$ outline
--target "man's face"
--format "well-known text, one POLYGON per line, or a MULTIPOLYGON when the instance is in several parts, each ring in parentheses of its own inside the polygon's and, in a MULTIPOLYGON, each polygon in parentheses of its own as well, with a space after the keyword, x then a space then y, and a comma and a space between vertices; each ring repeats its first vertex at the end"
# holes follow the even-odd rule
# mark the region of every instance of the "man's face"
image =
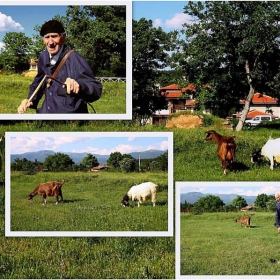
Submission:
POLYGON ((56 33, 49 33, 43 36, 43 41, 46 47, 49 54, 54 55, 58 52, 64 43, 65 41, 65 35, 63 35, 56 33))
POLYGON ((276 194, 275 197, 276 201, 279 202, 280 202, 280 194, 276 194))

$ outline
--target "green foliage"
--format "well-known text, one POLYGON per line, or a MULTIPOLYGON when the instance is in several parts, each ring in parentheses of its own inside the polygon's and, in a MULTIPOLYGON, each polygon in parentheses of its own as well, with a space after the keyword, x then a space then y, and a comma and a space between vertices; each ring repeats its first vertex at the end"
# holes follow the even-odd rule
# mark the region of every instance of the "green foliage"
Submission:
POLYGON ((137 170, 137 161, 135 159, 131 158, 123 158, 119 163, 119 165, 120 169, 124 172, 132 172, 137 170))
POLYGON ((263 209, 267 209, 267 204, 269 200, 269 196, 268 195, 263 193, 264 194, 260 194, 258 195, 254 204, 256 206, 263 209))
POLYGON ((98 159, 96 157, 89 153, 88 155, 87 153, 87 156, 83 158, 82 163, 82 165, 86 166, 87 168, 91 168, 95 167, 99 165, 98 159))
POLYGON ((106 71, 112 74, 109 76, 126 77, 126 9, 125 5, 120 5, 104 6, 68 6, 65 17, 57 18, 64 23, 67 35, 67 42, 87 59, 90 65, 94 71, 95 75, 100 75, 106 71))
POLYGON ((243 208, 241 207, 246 207, 248 205, 246 201, 242 196, 238 195, 232 202, 232 204, 233 206, 238 208, 239 209, 243 208))
POLYGON ((166 101, 164 97, 160 95, 157 85, 158 70, 162 69, 168 65, 168 51, 172 50, 174 41, 174 33, 166 33, 160 28, 156 28, 152 26, 152 21, 143 18, 138 21, 133 20, 132 40, 133 60, 132 58, 133 76, 133 116, 141 125, 143 121, 145 125, 148 118, 157 110, 166 108, 166 101))
POLYGON ((65 171, 70 169, 71 170, 73 165, 75 164, 68 154, 61 153, 59 152, 52 155, 47 156, 44 162, 44 166, 49 170, 56 171, 65 171))
POLYGON ((223 208, 224 204, 224 203, 218 196, 210 195, 205 196, 207 197, 203 197, 198 200, 194 205, 195 208, 198 209, 203 212, 214 212, 219 211, 223 208))
POLYGON ((123 157, 123 155, 119 152, 114 152, 112 153, 111 153, 107 161, 107 165, 108 165, 114 168, 119 169, 120 167, 120 162, 122 161, 123 157))
POLYGON ((240 98, 247 98, 252 99, 251 93, 258 92, 264 92, 277 97, 279 92, 279 66, 280 62, 279 39, 280 31, 277 25, 279 18, 280 6, 279 2, 255 1, 249 1, 245 2, 235 1, 222 2, 218 1, 195 2, 189 1, 183 10, 192 20, 192 24, 184 23, 184 34, 186 39, 182 46, 181 58, 179 60, 180 65, 183 69, 189 83, 194 83, 202 89, 206 84, 214 91, 210 93, 203 91, 197 92, 196 100, 201 100, 201 104, 211 106, 215 114, 225 118, 231 109, 238 111, 240 98), (206 33, 205 30, 212 30, 206 33))
POLYGON ((5 46, 4 50, 0 53, 0 68, 7 70, 18 72, 28 69, 29 63, 28 65, 29 59, 29 47, 32 43, 31 39, 21 32, 7 32, 3 38, 3 42, 5 46))

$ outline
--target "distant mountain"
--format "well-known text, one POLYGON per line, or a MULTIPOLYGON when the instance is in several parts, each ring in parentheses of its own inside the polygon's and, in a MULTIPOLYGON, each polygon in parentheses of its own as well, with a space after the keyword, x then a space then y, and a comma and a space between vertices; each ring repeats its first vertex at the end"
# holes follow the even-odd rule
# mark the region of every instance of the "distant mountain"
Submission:
MULTIPOLYGON (((50 155, 54 155, 56 152, 49 150, 40 150, 42 151, 33 152, 29 152, 21 154, 11 154, 11 162, 13 162, 17 158, 21 159, 25 158, 28 160, 33 161, 38 160, 36 161, 44 162, 46 157, 50 155)), ((155 158, 165 153, 167 151, 155 150, 149 150, 141 152, 140 152, 140 159, 150 159, 155 158)), ((69 156, 75 163, 76 164, 80 164, 83 159, 89 153, 82 153, 62 152, 65 154, 69 155, 69 156)), ((108 159, 110 155, 105 155, 93 154, 97 159, 100 165, 101 165, 105 164, 108 159)), ((129 154, 136 159, 138 159, 139 157, 139 153, 138 152, 134 152, 129 154)))
MULTIPOLYGON (((185 193, 181 194, 180 199, 180 201, 181 203, 188 202, 192 204, 196 202, 202 197, 204 197, 210 195, 214 195, 220 197, 220 198, 226 205, 231 204, 234 199, 239 195, 237 194, 206 194, 199 192, 188 192, 190 193, 185 193)), ((241 195, 246 201, 248 205, 252 205, 255 201, 256 200, 256 196, 247 196, 241 195)))

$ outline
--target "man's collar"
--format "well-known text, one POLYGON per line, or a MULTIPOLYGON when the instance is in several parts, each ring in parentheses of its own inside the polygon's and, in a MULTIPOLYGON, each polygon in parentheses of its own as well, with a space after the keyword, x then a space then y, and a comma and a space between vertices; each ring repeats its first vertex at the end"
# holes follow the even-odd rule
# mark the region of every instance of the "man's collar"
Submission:
POLYGON ((55 65, 56 63, 59 59, 61 53, 64 47, 64 44, 56 54, 52 56, 49 54, 50 59, 50 63, 51 65, 55 65))

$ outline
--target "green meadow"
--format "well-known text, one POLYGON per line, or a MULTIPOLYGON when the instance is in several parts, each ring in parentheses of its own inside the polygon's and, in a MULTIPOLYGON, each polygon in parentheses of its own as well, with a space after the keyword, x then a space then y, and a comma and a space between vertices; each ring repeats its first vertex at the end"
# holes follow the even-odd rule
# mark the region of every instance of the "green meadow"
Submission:
MULTIPOLYGON (((54 198, 48 198, 48 203, 44 208, 40 197, 36 196, 33 201, 27 201, 27 195, 34 190, 38 182, 49 181, 48 173, 41 173, 36 176, 12 173, 11 180, 12 194, 11 198, 12 226, 13 230, 41 230, 45 228, 61 230, 74 230, 79 227, 72 217, 79 215, 81 230, 107 230, 110 226, 94 215, 108 214, 106 218, 114 230, 139 231, 161 230, 166 228, 167 193, 165 189, 167 182, 164 174, 139 174, 89 173, 52 173, 56 180, 64 179, 68 180, 63 187, 64 204, 55 205, 54 198), (153 208, 148 200, 140 209, 135 204, 129 208, 121 207, 120 201, 130 185, 141 180, 158 180, 163 187, 158 196, 159 205, 153 208), (153 210, 157 211, 158 225, 149 220, 149 215, 153 210), (58 208, 70 219, 63 222, 60 217, 56 219, 58 208), (140 218, 140 211, 145 214, 145 225, 140 218), (22 211, 30 213, 30 217, 20 216, 22 211), (122 224, 121 220, 127 216, 130 222, 122 224), (73 186, 80 190, 79 197, 74 190, 73 186), (51 217, 51 221, 46 221, 42 218, 51 217), (94 225, 94 221, 99 222, 99 227, 94 225), (132 217, 138 217, 136 222, 132 217), (81 218, 85 215, 86 219, 81 218)), ((5 237, 4 226, 4 188, 0 188, 0 198, 3 202, 0 206, 0 275, 1 279, 14 278, 46 278, 149 279, 175 279, 175 237, 5 237)), ((151 132, 172 131, 174 136, 174 181, 279 181, 279 165, 272 172, 266 162, 256 165, 250 163, 250 152, 259 148, 271 137, 280 137, 279 123, 268 124, 252 130, 246 129, 240 132, 232 131, 222 125, 223 120, 214 119, 211 123, 199 128, 189 129, 175 128, 169 131, 163 124, 152 126, 137 126, 131 121, 4 121, 0 127, 0 134, 10 131, 39 132, 68 131, 74 132, 100 131, 124 131, 151 132), (204 140, 206 130, 214 129, 221 134, 236 136, 237 149, 235 171, 224 176, 218 156, 216 143, 210 143, 204 140)), ((270 258, 278 260, 276 245, 279 237, 273 226, 274 213, 257 213, 252 217, 252 229, 245 229, 233 222, 237 213, 218 213, 217 215, 205 214, 198 216, 182 217, 182 239, 181 250, 182 254, 181 273, 188 275, 214 275, 219 274, 231 275, 273 275, 277 274, 277 264, 268 262, 270 258), (217 246, 210 245, 213 240, 217 246)))
POLYGON ((180 275, 206 275, 210 276, 217 275, 252 275, 279 275, 279 268, 280 254, 277 249, 277 245, 279 241, 279 235, 274 225, 274 213, 269 213, 257 212, 253 213, 251 220, 251 228, 246 228, 239 223, 235 223, 235 219, 246 214, 239 212, 233 213, 203 213, 202 215, 182 214, 180 221, 181 225, 180 236, 181 240, 180 245, 180 275))
POLYGON ((25 175, 20 172, 12 172, 11 177, 11 230, 14 231, 119 231, 168 231, 168 177, 167 172, 126 173, 105 171, 93 172, 62 172, 58 173, 48 172, 41 172, 35 175, 25 175), (125 207, 121 206, 121 200, 131 186, 146 181, 152 181, 159 185, 156 207, 153 207, 150 200, 146 201, 139 208, 136 202, 131 202, 129 207, 125 207), (54 197, 47 197, 47 204, 43 205, 41 196, 37 195, 31 200, 27 199, 28 194, 31 193, 40 182, 47 182, 52 180, 57 181, 65 180, 66 181, 62 188, 64 202, 57 205, 54 197))
MULTIPOLYGON (((0 114, 18 114, 17 109, 23 99, 27 98, 29 91, 29 87, 32 82, 34 78, 32 77, 27 77, 14 74, 12 75, 8 75, 2 74, 0 77, 0 114)), ((97 114, 126 114, 126 83, 120 82, 104 82, 103 85, 102 97, 95 102, 91 103, 95 110, 97 114)), ((30 109, 25 113, 32 114, 36 114, 35 110, 30 109)), ((94 113, 93 109, 89 105, 88 108, 89 113, 94 113)), ((40 102, 38 108, 40 105, 43 100, 43 97, 40 102)))

